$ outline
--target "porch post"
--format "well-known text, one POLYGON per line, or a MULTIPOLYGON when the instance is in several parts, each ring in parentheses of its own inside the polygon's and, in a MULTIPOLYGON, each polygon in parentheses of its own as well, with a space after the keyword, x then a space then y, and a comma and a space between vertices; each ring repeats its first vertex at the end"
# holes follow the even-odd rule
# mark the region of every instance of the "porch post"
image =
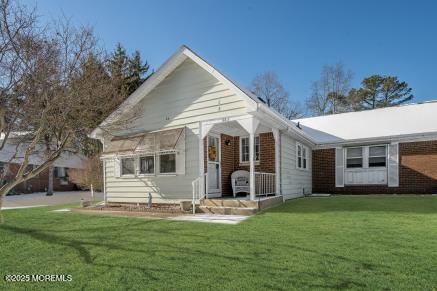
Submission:
POLYGON ((254 138, 255 140, 255 136, 254 132, 250 132, 249 137, 249 150, 250 170, 250 200, 255 200, 255 160, 255 156, 254 149, 255 143, 254 138))
POLYGON ((255 140, 255 134, 259 124, 259 120, 251 116, 251 117, 243 119, 237 120, 237 121, 249 134, 249 156, 250 184, 250 200, 255 200, 256 193, 254 192, 256 191, 255 186, 255 160, 254 162, 255 154, 254 150, 255 140))
POLYGON ((199 177, 203 177, 200 180, 200 194, 205 194, 206 192, 205 185, 205 181, 203 181, 204 171, 204 146, 203 137, 204 137, 203 133, 204 131, 203 126, 204 126, 202 122, 199 122, 199 146, 198 144, 199 151, 198 155, 199 159, 199 177))
POLYGON ((277 128, 273 128, 272 130, 275 141, 275 176, 276 180, 275 191, 275 195, 281 195, 280 177, 281 173, 280 164, 280 134, 278 129, 277 128))

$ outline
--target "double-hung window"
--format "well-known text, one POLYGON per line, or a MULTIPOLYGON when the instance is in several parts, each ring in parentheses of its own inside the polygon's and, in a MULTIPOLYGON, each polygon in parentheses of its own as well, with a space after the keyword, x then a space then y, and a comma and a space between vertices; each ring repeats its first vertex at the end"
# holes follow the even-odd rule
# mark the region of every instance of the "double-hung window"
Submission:
POLYGON ((149 155, 145 156, 141 156, 139 160, 140 164, 139 171, 140 169, 140 174, 147 175, 151 175, 155 173, 155 156, 153 155, 149 155))
POLYGON ((370 146, 369 149, 369 153, 368 166, 371 167, 386 167, 387 153, 387 147, 384 145, 381 145, 377 146, 370 146))
MULTIPOLYGON (((248 163, 250 160, 250 152, 249 154, 250 144, 249 137, 242 137, 240 140, 240 162, 243 163, 248 163)), ((260 139, 257 135, 254 139, 254 159, 257 163, 258 162, 260 161, 260 139)))
POLYGON ((346 149, 346 168, 362 168, 363 166, 363 148, 361 147, 352 147, 346 149))
POLYGON ((308 169, 308 148, 305 146, 299 143, 297 143, 296 146, 297 147, 296 150, 297 162, 296 167, 299 169, 308 169))

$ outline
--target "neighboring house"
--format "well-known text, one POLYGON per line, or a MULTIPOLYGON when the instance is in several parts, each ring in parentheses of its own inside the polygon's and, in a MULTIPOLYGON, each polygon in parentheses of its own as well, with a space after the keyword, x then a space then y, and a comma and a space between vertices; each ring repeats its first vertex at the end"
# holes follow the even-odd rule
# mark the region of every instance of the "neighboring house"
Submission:
MULTIPOLYGON (((373 114, 378 110, 290 121, 284 118, 249 91, 240 86, 217 70, 187 47, 183 46, 172 56, 114 112, 90 135, 101 140, 103 144, 104 186, 107 202, 147 203, 149 192, 158 201, 191 200, 197 189, 209 198, 232 196, 231 175, 235 170, 247 170, 250 174, 250 200, 257 200, 260 195, 279 195, 285 200, 316 192, 345 193, 372 193, 392 193, 403 192, 403 175, 411 175, 398 166, 398 155, 404 156, 404 144, 398 148, 399 137, 411 133, 410 138, 424 139, 423 133, 437 133, 437 124, 431 124, 432 118, 418 113, 415 118, 423 118, 423 122, 406 120, 411 116, 391 118, 386 116, 373 120, 373 114), (325 128, 333 119, 358 115, 354 123, 349 120, 336 123, 331 127, 347 134, 342 136, 325 128), (111 129, 111 125, 130 116, 131 120, 125 128, 111 129), (411 125, 415 132, 405 132, 401 130, 411 125), (354 150, 351 145, 365 146, 354 150), (359 186, 348 186, 350 181, 359 186), (393 129, 383 132, 381 128, 393 129)), ((436 192, 435 178, 426 181, 427 189, 415 176, 414 193, 427 193, 436 192)), ((431 155, 436 144, 426 141, 423 153, 431 155)), ((392 112, 394 116, 405 106, 380 110, 392 112)), ((429 108, 437 116, 437 103, 430 103, 429 108)), ((405 151, 416 150, 405 146, 405 151)))
MULTIPOLYGON (((84 157, 78 154, 64 153, 61 157, 54 162, 53 175, 53 191, 67 191, 76 190, 77 186, 69 181, 68 176, 68 169, 74 168, 79 169, 83 168, 84 157)), ((16 150, 16 145, 13 138, 10 137, 8 141, 0 152, 0 172, 6 171, 5 180, 12 179, 18 170, 21 164, 21 160, 25 149, 25 145, 18 148, 17 158, 9 162, 16 150)), ((28 180, 16 186, 13 191, 20 193, 45 192, 48 188, 49 182, 49 170, 47 169, 35 177, 28 180)), ((37 150, 29 157, 29 170, 39 164, 43 161, 42 152, 42 146, 37 146, 37 150)), ((0 137, 0 142, 3 140, 0 137)))
POLYGON ((316 144, 313 151, 313 192, 348 194, 432 194, 437 192, 437 102, 432 101, 423 103, 399 106, 363 111, 301 119, 295 121, 316 144))

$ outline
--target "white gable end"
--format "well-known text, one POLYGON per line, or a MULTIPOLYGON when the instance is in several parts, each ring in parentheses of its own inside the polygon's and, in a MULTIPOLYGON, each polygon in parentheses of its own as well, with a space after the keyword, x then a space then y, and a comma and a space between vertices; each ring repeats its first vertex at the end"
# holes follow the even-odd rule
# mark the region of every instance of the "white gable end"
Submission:
POLYGON ((129 128, 128 132, 135 132, 155 130, 171 127, 176 127, 199 122, 199 121, 238 115, 246 113, 248 108, 247 101, 244 100, 233 91, 201 67, 196 63, 190 59, 186 59, 182 64, 171 73, 157 86, 139 102, 135 106, 135 110, 128 111, 128 114, 135 114, 135 118, 128 118, 134 122, 129 128))

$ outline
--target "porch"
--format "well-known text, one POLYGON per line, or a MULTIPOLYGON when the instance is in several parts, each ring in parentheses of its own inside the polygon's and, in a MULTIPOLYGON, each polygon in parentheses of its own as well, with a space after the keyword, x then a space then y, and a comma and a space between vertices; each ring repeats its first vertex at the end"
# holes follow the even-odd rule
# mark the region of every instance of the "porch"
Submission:
MULTIPOLYGON (((193 181, 193 202, 201 205, 202 201, 210 200, 224 208, 226 204, 240 205, 253 203, 257 204, 261 201, 271 197, 276 197, 280 195, 279 158, 279 129, 253 116, 246 116, 201 122, 199 129, 199 177, 193 181), (248 174, 246 191, 239 191, 245 187, 234 188, 237 180, 233 175, 236 171, 248 174)), ((260 208, 256 206, 251 208, 260 208)))

